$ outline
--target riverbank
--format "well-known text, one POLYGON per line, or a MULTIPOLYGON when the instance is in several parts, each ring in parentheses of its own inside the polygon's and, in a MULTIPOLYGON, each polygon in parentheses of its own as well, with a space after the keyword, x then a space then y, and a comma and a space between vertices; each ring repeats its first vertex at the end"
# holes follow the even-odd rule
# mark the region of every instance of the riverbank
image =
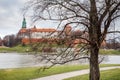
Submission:
POLYGON ((13 47, 9 47, 1 46, 0 49, 0 53, 14 53, 12 52, 20 53, 24 53, 31 52, 30 49, 31 51, 31 47, 29 46, 25 46, 20 45, 13 47))
POLYGON ((120 55, 120 50, 108 49, 100 49, 100 54, 103 55, 120 55))
MULTIPOLYGON (((20 45, 13 47, 3 47, 5 46, 1 47, 0 48, 0 53, 10 53, 14 52, 19 53, 35 53, 31 50, 33 49, 28 45, 24 46, 20 45)), ((106 49, 100 49, 100 54, 103 55, 120 55, 120 50, 106 49)))
MULTIPOLYGON (((51 75, 63 73, 68 72, 80 70, 89 68, 89 66, 87 65, 65 65, 63 66, 56 66, 49 69, 47 69, 44 71, 40 71, 40 68, 39 67, 27 68, 23 68, 9 69, 1 69, 0 72, 0 80, 29 80, 42 77, 51 75)), ((120 66, 120 64, 103 64, 99 66, 103 67, 118 66, 120 66)))

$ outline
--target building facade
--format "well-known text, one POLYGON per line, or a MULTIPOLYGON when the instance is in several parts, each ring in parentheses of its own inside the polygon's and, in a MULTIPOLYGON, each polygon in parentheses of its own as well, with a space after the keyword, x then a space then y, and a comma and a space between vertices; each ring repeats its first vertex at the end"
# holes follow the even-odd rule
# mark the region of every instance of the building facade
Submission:
POLYGON ((22 23, 22 27, 19 31, 17 35, 18 38, 21 39, 22 43, 25 44, 29 44, 31 42, 39 42, 43 40, 41 39, 53 39, 57 37, 58 33, 59 32, 55 29, 51 28, 38 28, 35 26, 31 28, 27 28, 26 25, 26 19, 24 18, 22 23))
MULTIPOLYGON (((88 44, 88 43, 85 39, 79 38, 82 37, 88 39, 89 37, 89 36, 88 32, 84 32, 79 30, 73 31, 72 32, 72 27, 70 25, 66 25, 63 30, 59 31, 55 29, 51 28, 38 28, 35 26, 31 28, 27 28, 26 24, 26 20, 27 19, 23 18, 22 27, 19 31, 17 35, 18 38, 22 40, 20 41, 24 44, 27 44, 32 43, 41 42, 45 40, 49 41, 53 41, 52 42, 57 39, 57 41, 60 40, 62 40, 66 38, 69 40, 71 40, 66 42, 66 43, 70 44, 72 43, 74 45, 83 43, 84 44, 88 44), (71 39, 72 37, 72 41, 71 39)), ((105 46, 106 44, 106 43, 104 40, 102 46, 105 46)))

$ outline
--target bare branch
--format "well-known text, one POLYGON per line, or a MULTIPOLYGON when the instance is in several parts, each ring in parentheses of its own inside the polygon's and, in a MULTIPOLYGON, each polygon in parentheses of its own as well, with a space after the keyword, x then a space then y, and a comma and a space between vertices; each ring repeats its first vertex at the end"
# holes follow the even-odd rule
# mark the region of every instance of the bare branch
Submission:
POLYGON ((114 33, 120 33, 120 31, 108 31, 107 34, 114 33))

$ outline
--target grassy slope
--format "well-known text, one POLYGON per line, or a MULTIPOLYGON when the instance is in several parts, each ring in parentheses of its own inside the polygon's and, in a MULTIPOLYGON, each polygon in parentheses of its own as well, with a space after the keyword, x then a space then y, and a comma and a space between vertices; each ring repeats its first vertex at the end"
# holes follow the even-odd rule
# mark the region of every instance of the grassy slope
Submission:
MULTIPOLYGON (((69 65, 65 65, 67 66, 56 66, 46 70, 44 72, 39 70, 41 68, 25 68, 11 69, 1 69, 0 72, 0 80, 28 80, 40 77, 51 75, 61 73, 73 71, 84 69, 88 68, 88 65, 71 65, 73 66, 69 65)), ((120 64, 114 65, 110 64, 108 65, 102 65, 103 67, 108 66, 120 66, 120 64)))
MULTIPOLYGON (((99 80, 120 80, 120 69, 113 69, 111 70, 102 71, 101 73, 101 79, 99 80)), ((87 75, 84 75, 70 78, 66 79, 63 80, 90 80, 88 79, 89 77, 88 73, 87 75)))
MULTIPOLYGON (((31 51, 31 49, 29 45, 25 46, 17 45, 19 46, 11 47, 13 48, 5 47, 0 47, 0 52, 12 52, 25 53, 27 49, 30 51, 31 51)), ((100 54, 103 54, 108 55, 106 54, 110 55, 112 54, 115 55, 120 55, 120 50, 114 50, 110 49, 108 50, 100 49, 100 54)))
POLYGON ((85 69, 89 67, 87 66, 62 66, 58 67, 54 67, 46 70, 44 72, 39 70, 41 68, 26 68, 16 69, 12 69, 0 70, 0 80, 29 80, 34 78, 46 76, 60 73, 72 71, 81 69, 85 69))
POLYGON ((110 49, 108 50, 100 49, 100 54, 103 54, 108 55, 106 54, 112 55, 110 54, 116 55, 120 55, 120 50, 116 50, 110 49))
POLYGON ((0 48, 0 52, 12 52, 25 53, 27 49, 30 50, 30 47, 29 46, 25 46, 17 45, 19 46, 11 47, 12 48, 6 47, 2 47, 0 48))

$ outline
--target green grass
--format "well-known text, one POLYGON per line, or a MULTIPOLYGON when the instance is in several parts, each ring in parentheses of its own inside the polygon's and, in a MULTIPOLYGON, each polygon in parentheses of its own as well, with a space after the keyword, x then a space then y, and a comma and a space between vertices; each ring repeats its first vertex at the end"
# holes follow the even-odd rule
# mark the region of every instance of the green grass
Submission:
MULTIPOLYGON (((1 69, 0 72, 0 80, 28 80, 40 77, 47 76, 55 74, 63 73, 73 71, 80 70, 88 68, 88 65, 66 65, 62 66, 56 66, 49 69, 44 70, 46 71, 42 71, 38 70, 41 69, 37 67, 33 68, 25 68, 11 69, 1 69)), ((107 64, 109 65, 103 64, 105 65, 101 65, 102 67, 111 66, 120 66, 120 64, 113 64, 115 65, 111 64, 107 64)))
MULTIPOLYGON (((30 45, 23 46, 21 45, 17 45, 17 46, 9 48, 10 47, 0 47, 0 51, 1 53, 6 52, 10 52, 8 53, 13 52, 22 53, 26 53, 26 50, 29 50, 29 52, 33 52, 30 46, 30 45)), ((100 49, 100 54, 109 55, 120 55, 120 50, 106 49, 100 49)), ((51 46, 56 47, 57 45, 56 44, 52 44, 51 46)), ((33 46, 34 46, 34 45, 33 44, 33 46)))
POLYGON ((26 68, 16 69, 12 69, 0 70, 0 80, 28 80, 40 77, 51 75, 61 73, 72 71, 81 69, 85 69, 89 67, 87 66, 80 65, 78 66, 62 66, 50 68, 51 69, 47 69, 44 71, 40 71, 39 69, 41 68, 26 68))
MULTIPOLYGON (((99 80, 120 80, 120 69, 113 69, 111 70, 102 71, 101 73, 101 79, 99 80)), ((89 75, 87 74, 85 75, 84 75, 73 77, 72 78, 64 79, 65 80, 89 80, 89 75)))
POLYGON ((120 55, 120 50, 116 50, 110 49, 106 50, 108 49, 103 50, 105 49, 100 49, 100 54, 109 55, 120 55))
POLYGON ((0 52, 12 52, 25 53, 27 49, 30 50, 30 47, 29 46, 25 46, 17 45, 19 46, 11 47, 2 47, 0 48, 0 52))

